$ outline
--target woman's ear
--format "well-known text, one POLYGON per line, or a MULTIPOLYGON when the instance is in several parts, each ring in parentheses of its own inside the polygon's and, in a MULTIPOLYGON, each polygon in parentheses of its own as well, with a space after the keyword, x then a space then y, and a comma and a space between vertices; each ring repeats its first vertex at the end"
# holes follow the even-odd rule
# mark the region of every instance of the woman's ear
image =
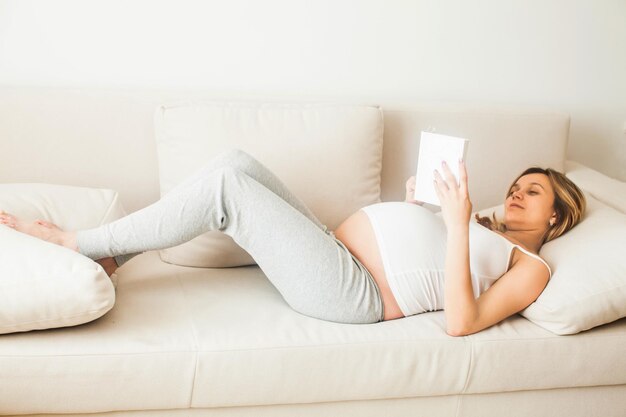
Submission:
POLYGON ((554 226, 556 224, 557 220, 557 214, 555 213, 554 212, 549 221, 549 225, 552 226, 554 226))

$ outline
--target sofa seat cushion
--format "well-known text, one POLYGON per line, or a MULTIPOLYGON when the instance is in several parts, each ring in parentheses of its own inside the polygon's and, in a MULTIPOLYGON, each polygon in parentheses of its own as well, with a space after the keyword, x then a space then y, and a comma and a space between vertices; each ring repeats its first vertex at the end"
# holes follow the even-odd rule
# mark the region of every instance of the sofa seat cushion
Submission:
POLYGON ((156 252, 148 252, 132 259, 118 270, 117 305, 98 321, 77 327, 0 336, 0 411, 7 413, 67 413, 306 403, 466 394, 622 384, 626 383, 626 366, 621 349, 626 342, 626 323, 624 319, 572 336, 557 336, 517 315, 479 333, 465 337, 451 337, 445 333, 444 312, 434 312, 371 325, 345 325, 308 318, 291 310, 257 266, 217 269, 182 267, 161 262, 156 252))

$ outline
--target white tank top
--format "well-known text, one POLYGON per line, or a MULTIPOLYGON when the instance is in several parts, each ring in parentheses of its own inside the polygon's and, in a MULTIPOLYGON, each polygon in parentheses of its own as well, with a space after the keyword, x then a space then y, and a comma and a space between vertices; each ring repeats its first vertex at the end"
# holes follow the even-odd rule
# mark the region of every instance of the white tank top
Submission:
MULTIPOLYGON (((443 218, 418 205, 404 202, 382 202, 362 208, 369 218, 375 234, 389 286, 404 316, 444 309, 444 275, 447 231, 443 218)), ((471 280, 475 298, 485 291, 508 270, 514 247, 544 263, 551 274, 550 267, 543 259, 472 220, 469 226, 469 244, 471 280)))

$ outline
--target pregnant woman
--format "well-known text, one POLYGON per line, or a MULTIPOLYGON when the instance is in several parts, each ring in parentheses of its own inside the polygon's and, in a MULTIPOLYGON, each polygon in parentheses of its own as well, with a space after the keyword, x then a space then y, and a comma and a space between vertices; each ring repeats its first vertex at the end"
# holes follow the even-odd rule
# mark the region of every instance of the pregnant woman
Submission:
POLYGON ((415 183, 414 176, 407 180, 407 201, 378 203, 363 208, 349 217, 333 232, 328 230, 299 199, 292 194, 275 175, 254 158, 241 150, 232 150, 219 155, 155 203, 114 222, 90 230, 66 231, 47 221, 28 222, 0 211, 0 223, 41 239, 64 246, 99 262, 109 274, 138 253, 178 245, 210 230, 223 231, 248 252, 293 309, 308 316, 341 323, 373 323, 441 309, 445 310, 447 333, 454 336, 470 334, 486 328, 520 311, 537 299, 550 279, 550 267, 537 254, 543 244, 565 233, 579 222, 585 210, 585 199, 580 189, 562 174, 551 169, 530 168, 515 179, 506 194, 504 219, 500 222, 485 217, 472 221, 466 167, 459 161, 459 182, 444 163, 435 173, 434 186, 441 203, 441 217, 434 214, 412 199, 415 183))

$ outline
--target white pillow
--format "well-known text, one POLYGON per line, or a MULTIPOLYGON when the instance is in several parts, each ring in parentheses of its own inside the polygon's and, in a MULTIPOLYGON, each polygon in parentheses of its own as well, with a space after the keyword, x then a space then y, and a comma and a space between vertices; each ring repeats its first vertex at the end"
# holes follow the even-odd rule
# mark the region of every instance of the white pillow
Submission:
MULTIPOLYGON (((114 284, 99 264, 80 254, 63 247, 26 235, 4 225, 0 225, 0 334, 77 325, 96 319, 112 308, 115 300, 114 284)), ((54 223, 67 230, 92 228, 119 218, 125 214, 116 192, 112 190, 45 184, 0 184, 0 209, 27 220, 43 219, 54 223)))
POLYGON ((526 318, 556 334, 574 334, 621 318, 626 316, 626 236, 626 216, 592 197, 586 193, 588 207, 583 220, 567 233, 558 238, 543 245, 539 253, 551 266, 553 273, 551 280, 538 299, 520 313, 526 318))
MULTIPOLYGON (((562 335, 573 334, 626 317, 626 226, 626 215, 597 200, 586 192, 587 210, 581 222, 562 236, 543 245, 539 254, 551 266, 552 276, 545 289, 536 301, 519 313, 536 324, 556 334, 562 335)), ((479 211, 480 215, 490 217, 494 209, 499 220, 503 219, 504 205, 479 211)))
POLYGON ((11 184, 0 184, 0 209, 28 220, 42 219, 53 222, 66 230, 75 230, 91 228, 108 223, 126 215, 117 192, 113 190, 62 185, 37 183, 13 183, 11 184))
MULTIPOLYGON (((380 178, 382 162, 383 117, 380 107, 327 104, 302 104, 206 102, 159 107, 155 115, 155 128, 159 164, 161 197, 197 170, 211 158, 228 149, 238 148, 258 159, 279 177, 292 192, 297 195, 330 230, 334 230, 345 218, 362 207, 380 201, 380 178)), ((255 264, 254 260, 228 236, 213 230, 177 247, 159 251, 162 260, 173 264, 201 267, 227 267, 255 264)))

